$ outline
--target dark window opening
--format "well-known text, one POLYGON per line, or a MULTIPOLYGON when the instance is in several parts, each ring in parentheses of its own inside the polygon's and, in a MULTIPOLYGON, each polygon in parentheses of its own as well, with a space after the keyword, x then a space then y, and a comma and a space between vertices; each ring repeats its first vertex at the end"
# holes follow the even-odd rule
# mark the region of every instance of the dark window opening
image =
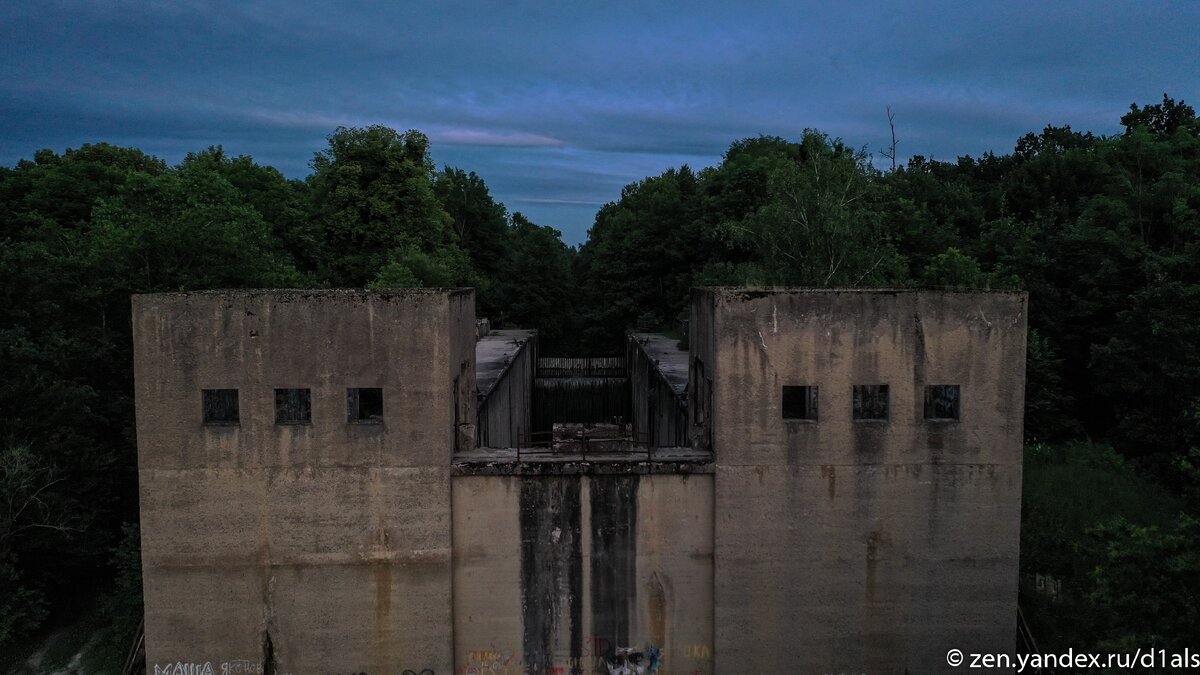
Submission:
POLYGON ((786 420, 817 420, 818 414, 818 386, 782 386, 782 417, 786 420))
POLYGON ((203 389, 202 393, 203 405, 203 424, 218 425, 235 425, 239 423, 239 402, 237 389, 203 389))
POLYGON ((930 385, 925 387, 924 415, 927 420, 959 420, 960 385, 930 385))
POLYGON ((311 389, 275 389, 275 424, 302 424, 311 423, 311 389))
POLYGON ((888 385, 854 385, 853 390, 853 420, 887 420, 889 415, 889 396, 888 385))
POLYGON ((349 388, 347 392, 347 421, 354 423, 381 423, 383 419, 383 390, 379 388, 349 388))

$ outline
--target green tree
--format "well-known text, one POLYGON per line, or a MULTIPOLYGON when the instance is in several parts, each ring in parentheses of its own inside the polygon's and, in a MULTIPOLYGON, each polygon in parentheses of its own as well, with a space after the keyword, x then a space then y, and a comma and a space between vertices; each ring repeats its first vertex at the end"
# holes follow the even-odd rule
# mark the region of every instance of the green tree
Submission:
POLYGON ((881 208, 886 229, 890 232, 897 250, 908 260, 908 275, 917 279, 933 257, 951 248, 962 249, 971 242, 970 233, 979 231, 979 223, 983 221, 982 210, 968 184, 951 164, 927 160, 920 156, 914 156, 902 167, 879 178, 883 192, 881 208))
POLYGON ((767 203, 740 221, 727 221, 723 228, 732 244, 755 251, 758 270, 752 282, 797 286, 829 287, 834 286, 850 287, 892 284, 901 277, 903 263, 883 223, 878 202, 877 184, 864 152, 852 150, 839 141, 809 129, 801 140, 797 160, 777 166, 769 178, 767 203))
POLYGON ((63 545, 62 540, 81 530, 85 521, 84 512, 66 496, 70 490, 64 490, 64 478, 45 458, 28 445, 8 440, 0 446, 0 508, 0 645, 15 644, 37 628, 46 615, 46 601, 41 583, 23 576, 19 566, 18 541, 39 533, 42 545, 63 545))
POLYGON ((325 232, 325 278, 334 286, 363 286, 377 278, 384 265, 391 261, 400 262, 415 249, 437 260, 440 250, 458 246, 451 219, 436 199, 433 184, 433 166, 428 154, 428 139, 417 130, 403 133, 378 125, 365 128, 339 128, 328 139, 328 148, 317 153, 312 161, 313 174, 309 177, 313 214, 325 232))
POLYGON ((30 528, 8 538, 1 559, 6 588, 0 589, 0 596, 10 601, 0 612, 0 624, 30 628, 40 620, 42 604, 85 591, 91 570, 102 561, 120 519, 136 513, 131 397, 127 387, 132 375, 127 346, 128 296, 121 312, 109 312, 95 290, 105 280, 88 269, 93 207, 102 200, 113 197, 132 180, 150 180, 169 171, 164 163, 137 150, 97 144, 56 154, 46 150, 0 174, 0 278, 0 372, 0 437, 10 458, 14 448, 28 448, 39 470, 53 470, 54 477, 38 495, 39 504, 55 504, 82 530, 67 543, 64 531, 43 527, 30 528))
POLYGON ((451 287, 461 284, 464 280, 473 278, 468 259, 461 250, 451 247, 443 247, 428 253, 414 246, 407 246, 393 251, 370 286, 374 288, 435 287, 451 287))
POLYGON ((698 220, 700 209, 699 181, 689 167, 685 166, 625 187, 619 200, 602 207, 580 253, 577 272, 584 301, 581 316, 584 346, 597 353, 613 353, 622 349, 622 334, 627 329, 677 331, 683 314, 693 273, 701 264, 704 245, 698 220))
POLYGON ((498 317, 502 324, 538 328, 541 353, 551 354, 564 350, 572 329, 571 310, 576 292, 572 271, 572 250, 562 242, 560 232, 550 227, 535 225, 519 212, 513 212, 503 248, 508 253, 503 260, 496 289, 497 306, 503 309, 498 317))
POLYGON ((1130 111, 1121 118, 1121 123, 1126 129, 1127 135, 1139 127, 1143 127, 1156 136, 1163 137, 1172 135, 1179 129, 1195 129, 1196 115, 1194 109, 1181 100, 1177 102, 1164 92, 1162 104, 1150 104, 1140 108, 1136 103, 1130 105, 1130 111))
MULTIPOLYGON (((299 180, 288 180, 276 168, 257 164, 250 156, 229 157, 220 146, 213 146, 201 152, 188 153, 181 165, 182 169, 199 168, 218 174, 241 193, 245 203, 255 209, 271 229, 272 246, 280 250, 307 279, 318 273, 324 254, 324 243, 320 223, 308 214, 309 199, 307 182, 299 180)), ((308 284, 317 282, 313 278, 308 284)))
POLYGON ((482 269, 494 272, 495 268, 485 268, 488 263, 495 265, 496 253, 501 247, 507 224, 507 212, 504 206, 494 201, 484 181, 476 174, 447 166, 436 175, 434 189, 443 207, 450 216, 453 228, 461 244, 471 255, 472 261, 482 269))
POLYGON ((1088 545, 1095 546, 1097 563, 1090 573, 1087 600, 1095 609, 1098 619, 1094 628, 1097 649, 1115 652, 1131 652, 1137 649, 1154 648, 1176 649, 1194 639, 1196 626, 1200 625, 1200 552, 1195 545, 1200 539, 1200 521, 1190 515, 1182 514, 1167 526, 1139 525, 1120 517, 1089 529, 1092 540, 1088 545))
POLYGON ((951 246, 944 252, 932 257, 922 272, 920 282, 922 286, 935 287, 989 288, 992 282, 991 276, 983 272, 978 261, 951 246))
POLYGON ((46 152, 0 175, 0 207, 4 244, 0 249, 0 271, 10 282, 0 287, 0 378, 0 437, 31 451, 55 476, 38 495, 38 503, 55 504, 74 520, 68 554, 64 532, 39 526, 7 539, 3 577, 18 588, 2 594, 31 609, 6 606, 0 622, 30 628, 39 620, 42 589, 46 603, 86 592, 118 534, 120 521, 136 518, 136 457, 133 445, 132 378, 129 295, 136 292, 292 284, 297 279, 286 255, 273 244, 272 231, 246 197, 215 172, 191 163, 175 170, 135 150, 98 145, 57 154, 46 152))
POLYGON ((101 201, 95 208, 93 226, 87 241, 89 255, 86 274, 99 273, 103 282, 92 284, 92 294, 107 294, 110 310, 121 313, 130 293, 233 287, 270 287, 292 284, 299 278, 289 259, 275 248, 271 228, 235 188, 215 172, 187 165, 179 169, 156 177, 134 177, 111 198, 101 201))

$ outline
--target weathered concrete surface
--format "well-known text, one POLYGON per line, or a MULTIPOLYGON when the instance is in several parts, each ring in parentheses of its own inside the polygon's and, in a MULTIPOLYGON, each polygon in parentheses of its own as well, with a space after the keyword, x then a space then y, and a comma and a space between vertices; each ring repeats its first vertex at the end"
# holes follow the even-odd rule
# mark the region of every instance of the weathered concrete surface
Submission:
POLYGON ((759 292, 715 290, 698 293, 692 317, 694 355, 712 349, 704 367, 713 379, 712 422, 715 474, 715 651, 717 672, 946 672, 945 653, 953 647, 968 652, 1011 652, 1015 643, 1026 318, 1024 294, 893 291, 759 292), (891 414, 887 421, 853 421, 851 391, 854 384, 889 384, 891 414), (930 422, 923 419, 924 385, 959 384, 962 392, 960 422, 930 422), (784 422, 780 409, 783 385, 819 385, 819 419, 815 422, 784 422))
POLYGON ((689 435, 692 447, 699 450, 711 451, 713 446, 713 386, 715 350, 716 345, 713 331, 715 326, 715 307, 711 291, 697 290, 693 294, 689 316, 689 351, 690 355, 688 385, 688 413, 691 423, 689 435))
MULTIPOLYGON (((537 332, 533 330, 514 329, 491 331, 476 342, 476 389, 479 395, 487 398, 500 381, 513 369, 516 358, 532 346, 531 340, 536 340, 537 332)), ((531 380, 536 369, 536 352, 534 352, 529 368, 529 378, 531 380)))
POLYGON ((459 673, 603 673, 619 647, 637 647, 648 663, 653 650, 658 650, 659 673, 712 672, 712 477, 708 475, 566 475, 562 476, 458 476, 453 479, 454 511, 455 654, 459 673))
POLYGON ((526 449, 506 448, 478 448, 473 451, 458 453, 451 473, 455 476, 498 475, 638 474, 655 473, 712 473, 714 469, 710 453, 689 448, 655 448, 630 445, 622 449, 599 452, 589 449, 586 454, 576 451, 561 451, 549 448, 526 449))
POLYGON ((689 353, 678 348, 677 340, 662 335, 643 333, 633 333, 628 336, 627 355, 631 393, 633 427, 641 441, 655 447, 681 447, 690 445, 690 423, 687 407, 687 394, 689 353))
MULTIPOLYGON (((477 349, 470 291, 248 291, 140 296, 134 298, 135 358, 148 663, 195 675, 272 671, 278 673, 539 673, 604 672, 619 648, 637 648, 664 673, 944 672, 946 651, 1003 652, 1012 649, 1015 629, 1026 299, 1021 294, 894 291, 714 291, 696 294, 687 361, 646 356, 643 371, 667 382, 660 389, 676 396, 680 371, 686 368, 690 447, 611 447, 592 454, 475 446, 493 433, 476 413, 476 368, 496 360, 477 349), (201 420, 201 389, 238 388, 241 422, 207 427, 201 420), (312 424, 274 424, 274 388, 310 388, 312 424), (382 423, 346 423, 347 387, 381 387, 385 393, 382 423), (882 421, 852 420, 852 386, 889 384, 890 417, 882 421), (960 385, 960 421, 925 421, 924 386, 960 385), (782 386, 819 386, 816 421, 782 420, 782 386)), ((482 385, 492 397, 515 370, 482 385)), ((507 408, 529 396, 513 390, 507 408)))
POLYGON ((681 395, 686 392, 688 381, 688 367, 689 351, 680 348, 678 340, 665 335, 650 333, 631 333, 628 337, 640 347, 646 358, 652 362, 665 383, 669 385, 676 394, 681 395))
POLYGON ((529 433, 531 429, 532 391, 538 357, 536 330, 499 330, 491 332, 476 343, 476 388, 478 403, 478 446, 506 448, 517 446, 520 435, 529 433))
POLYGON ((471 291, 233 291, 135 296, 133 306, 147 664, 210 664, 217 674, 223 664, 263 667, 268 654, 277 673, 452 671, 449 466, 456 443, 474 442, 474 305, 471 291), (201 418, 201 389, 238 388, 241 423, 235 426, 205 426, 201 418), (275 425, 273 389, 311 388, 312 424, 275 425), (385 413, 381 424, 346 423, 347 387, 382 387, 385 413))

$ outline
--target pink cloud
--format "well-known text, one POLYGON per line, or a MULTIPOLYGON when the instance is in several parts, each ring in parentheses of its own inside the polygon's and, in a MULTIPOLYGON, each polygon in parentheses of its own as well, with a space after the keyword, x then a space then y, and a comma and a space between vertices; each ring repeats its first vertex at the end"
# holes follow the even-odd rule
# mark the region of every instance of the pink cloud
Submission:
POLYGON ((496 146, 505 147, 562 147, 566 145, 563 141, 552 137, 536 134, 521 132, 501 132, 478 129, 460 128, 430 130, 428 134, 432 142, 459 145, 496 146))

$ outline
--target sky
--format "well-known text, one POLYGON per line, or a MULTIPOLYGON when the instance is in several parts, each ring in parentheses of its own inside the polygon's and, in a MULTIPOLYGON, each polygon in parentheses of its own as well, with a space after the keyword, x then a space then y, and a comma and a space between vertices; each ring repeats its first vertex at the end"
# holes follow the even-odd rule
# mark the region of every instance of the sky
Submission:
POLYGON ((1112 135, 1131 103, 1160 103, 1163 93, 1200 105, 1200 2, 1017 1, 989 2, 740 2, 576 1, 265 2, 8 0, 0 5, 0 163, 9 167, 43 147, 60 151, 92 141, 134 146, 173 163, 212 144, 276 167, 289 177, 302 178, 328 135, 339 126, 383 125, 427 133, 434 162, 477 172, 508 208, 561 231, 567 244, 582 243, 600 205, 618 199, 623 186, 682 163, 697 169, 716 164, 733 140, 765 134, 795 139, 812 127, 879 155, 890 143, 887 108, 894 112, 900 159, 916 154, 939 159, 1011 151, 1019 135, 1054 125, 1112 135))

